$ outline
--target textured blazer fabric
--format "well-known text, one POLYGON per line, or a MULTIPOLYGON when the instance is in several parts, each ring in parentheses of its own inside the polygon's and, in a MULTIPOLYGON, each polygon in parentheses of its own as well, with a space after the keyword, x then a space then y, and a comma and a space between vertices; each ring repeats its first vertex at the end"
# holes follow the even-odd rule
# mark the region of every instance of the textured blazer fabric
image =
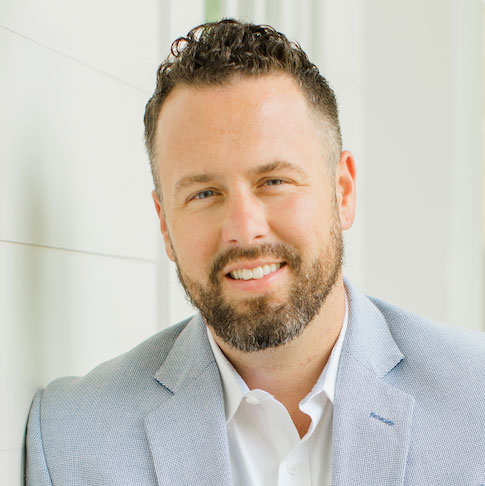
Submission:
MULTIPOLYGON (((28 486, 220 486, 232 485, 222 389, 218 370, 200 314, 190 319, 158 333, 129 352, 99 366, 85 376, 58 379, 36 394, 30 413, 27 432, 26 477, 28 486)), ((485 486, 485 334, 436 324, 381 301, 363 296, 346 281, 349 304, 349 320, 338 371, 333 418, 333 486, 485 486)))

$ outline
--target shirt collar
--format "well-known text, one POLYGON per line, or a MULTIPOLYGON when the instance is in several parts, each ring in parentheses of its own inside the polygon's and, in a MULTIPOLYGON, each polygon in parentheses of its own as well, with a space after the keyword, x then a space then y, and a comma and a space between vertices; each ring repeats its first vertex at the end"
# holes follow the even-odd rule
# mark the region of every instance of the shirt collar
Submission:
MULTIPOLYGON (((223 389, 226 417, 227 423, 231 420, 238 408, 240 403, 245 395, 250 392, 247 385, 223 353, 217 344, 208 328, 207 329, 209 342, 219 369, 223 389)), ((317 394, 323 391, 333 406, 334 401, 336 382, 339 362, 348 322, 348 306, 347 297, 345 293, 345 313, 340 333, 327 362, 312 390, 301 402, 307 401, 317 394)))

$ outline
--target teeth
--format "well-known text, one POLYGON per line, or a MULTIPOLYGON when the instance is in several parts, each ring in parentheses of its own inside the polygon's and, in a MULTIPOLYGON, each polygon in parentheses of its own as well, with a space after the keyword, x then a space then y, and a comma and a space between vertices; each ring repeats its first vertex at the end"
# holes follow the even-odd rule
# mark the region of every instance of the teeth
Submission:
POLYGON ((263 277, 264 276, 264 272, 262 267, 260 266, 255 268, 254 268, 252 272, 252 275, 254 279, 259 279, 263 277))
POLYGON ((273 263, 271 264, 266 264, 252 269, 248 269, 244 268, 235 270, 230 273, 231 277, 235 279, 242 279, 246 280, 255 279, 260 279, 264 276, 275 271, 281 267, 281 263, 273 263))
POLYGON ((252 278, 253 277, 253 273, 252 270, 248 269, 243 269, 242 272, 242 277, 244 280, 248 280, 252 278))

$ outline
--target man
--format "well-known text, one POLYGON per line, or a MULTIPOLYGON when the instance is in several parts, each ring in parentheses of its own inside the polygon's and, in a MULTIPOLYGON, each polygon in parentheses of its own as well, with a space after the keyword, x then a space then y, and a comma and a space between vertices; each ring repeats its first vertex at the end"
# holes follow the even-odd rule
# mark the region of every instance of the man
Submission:
POLYGON ((175 262, 181 283, 201 314, 157 334, 128 353, 98 367, 83 378, 58 379, 35 397, 30 416, 27 441, 27 481, 29 485, 358 485, 479 485, 485 483, 485 336, 438 325, 357 292, 342 276, 342 230, 352 227, 355 209, 355 162, 350 152, 342 151, 336 102, 332 90, 300 48, 270 28, 228 20, 201 26, 173 44, 172 55, 160 66, 156 91, 146 106, 146 141, 155 183, 154 200, 168 257, 175 262))

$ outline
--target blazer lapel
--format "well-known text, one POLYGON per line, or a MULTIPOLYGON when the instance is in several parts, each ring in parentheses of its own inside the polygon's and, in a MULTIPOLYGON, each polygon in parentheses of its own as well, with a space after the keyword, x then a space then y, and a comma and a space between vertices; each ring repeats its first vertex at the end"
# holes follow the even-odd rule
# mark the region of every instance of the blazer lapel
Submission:
POLYGON ((335 396, 333 435, 333 486, 379 484, 390 486, 403 485, 414 401, 413 397, 390 385, 386 380, 404 358, 391 335, 385 319, 381 313, 371 301, 357 292, 346 282, 349 299, 349 321, 339 366, 335 396))
POLYGON ((144 423, 152 455, 159 486, 211 486, 215 485, 228 486, 232 484, 231 478, 223 395, 219 372, 208 341, 205 325, 198 314, 186 326, 176 340, 166 359, 156 374, 154 378, 170 392, 160 406, 145 417, 144 423))

